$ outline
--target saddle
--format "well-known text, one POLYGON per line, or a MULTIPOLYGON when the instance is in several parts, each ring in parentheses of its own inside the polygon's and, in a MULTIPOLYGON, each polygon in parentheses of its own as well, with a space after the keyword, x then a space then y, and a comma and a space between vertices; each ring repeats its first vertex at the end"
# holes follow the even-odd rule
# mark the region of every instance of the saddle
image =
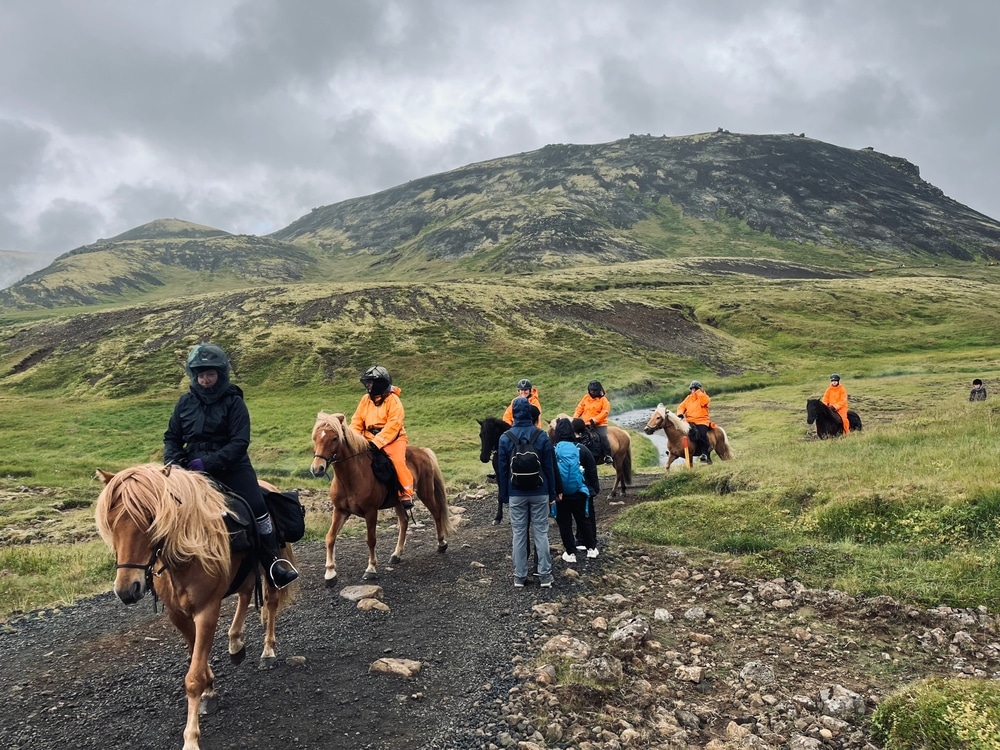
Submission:
POLYGON ((588 449, 594 457, 595 461, 598 465, 604 463, 605 455, 602 442, 599 434, 593 427, 583 422, 582 418, 574 420, 574 429, 578 436, 578 443, 588 449))
POLYGON ((224 520, 229 536, 231 553, 245 553, 239 568, 234 575, 232 581, 223 598, 227 597, 239 589, 251 572, 256 577, 255 590, 257 606, 261 600, 261 587, 256 555, 252 553, 257 549, 259 540, 256 522, 251 507, 245 499, 224 487, 220 487, 224 493, 227 509, 224 520))
POLYGON ((398 504, 399 500, 398 496, 401 488, 395 468, 389 456, 382 450, 371 444, 370 449, 372 464, 372 471, 375 479, 386 486, 386 495, 379 509, 388 509, 398 504))

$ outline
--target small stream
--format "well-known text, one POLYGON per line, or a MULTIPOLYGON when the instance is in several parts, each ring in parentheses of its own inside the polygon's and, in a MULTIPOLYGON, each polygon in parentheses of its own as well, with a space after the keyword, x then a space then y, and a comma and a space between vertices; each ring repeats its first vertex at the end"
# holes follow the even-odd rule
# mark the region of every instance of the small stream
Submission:
POLYGON ((622 428, 632 430, 643 435, 657 447, 659 464, 665 467, 666 461, 667 441, 665 433, 661 430, 652 435, 644 435, 643 430, 653 411, 652 407, 645 409, 635 409, 610 417, 610 421, 622 428))

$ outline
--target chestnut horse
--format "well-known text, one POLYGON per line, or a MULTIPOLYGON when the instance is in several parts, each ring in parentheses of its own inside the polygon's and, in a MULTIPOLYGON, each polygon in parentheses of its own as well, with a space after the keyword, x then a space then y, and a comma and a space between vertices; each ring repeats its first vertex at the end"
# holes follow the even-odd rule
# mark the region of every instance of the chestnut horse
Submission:
MULTIPOLYGON (((329 586, 337 579, 335 546, 337 537, 347 519, 352 515, 363 517, 367 524, 368 565, 362 579, 367 580, 377 577, 376 524, 379 510, 386 500, 388 487, 373 475, 370 447, 364 436, 351 427, 345 415, 320 412, 312 431, 314 457, 310 470, 314 477, 323 477, 331 467, 334 474, 329 493, 333 508, 330 528, 326 536, 326 560, 324 577, 329 586)), ((416 494, 433 516, 437 531, 439 552, 446 552, 448 545, 447 536, 453 533, 444 480, 433 450, 407 445, 406 460, 413 477, 416 494)), ((399 564, 405 543, 409 518, 398 502, 395 506, 399 528, 396 546, 390 558, 390 564, 399 564)))
MULTIPOLYGON (((619 494, 625 496, 628 484, 632 482, 633 477, 632 472, 631 441, 629 433, 618 426, 608 424, 608 440, 610 445, 615 475, 615 479, 608 498, 612 498, 619 494)), ((592 440, 598 439, 596 433, 590 434, 587 430, 584 422, 580 419, 575 419, 562 412, 549 422, 548 433, 551 441, 554 436, 555 423, 560 419, 569 419, 573 424, 575 433, 581 438, 580 442, 589 448, 592 440)), ((600 451, 592 451, 597 458, 600 451)))
MULTIPOLYGON (((685 458, 685 442, 688 438, 690 424, 666 408, 661 402, 656 408, 644 428, 646 434, 651 435, 659 429, 663 429, 667 438, 668 452, 666 466, 667 471, 677 458, 685 458)), ((709 457, 713 449, 721 460, 730 460, 733 455, 726 433, 723 428, 713 424, 708 431, 709 457)))
MULTIPOLYGON (((233 580, 242 569, 257 572, 256 560, 249 569, 242 566, 245 556, 255 556, 255 551, 232 552, 224 516, 229 512, 223 494, 203 475, 167 465, 143 464, 112 474, 97 469, 97 475, 105 484, 96 504, 95 519, 99 535, 114 551, 117 564, 114 591, 123 604, 135 604, 150 591, 162 602, 170 620, 186 639, 190 662, 184 681, 187 698, 187 720, 184 732, 184 750, 198 750, 200 737, 199 712, 210 713, 217 709, 218 698, 209 661, 223 600, 234 584, 238 595, 237 607, 228 637, 230 659, 237 664, 245 657, 244 625, 258 575, 249 574, 240 582, 233 580)), ((291 587, 277 591, 265 580, 265 595, 261 618, 266 630, 260 668, 270 668, 276 664, 275 620, 278 612, 290 601, 291 587)), ((290 544, 281 550, 282 557, 294 562, 290 544)))

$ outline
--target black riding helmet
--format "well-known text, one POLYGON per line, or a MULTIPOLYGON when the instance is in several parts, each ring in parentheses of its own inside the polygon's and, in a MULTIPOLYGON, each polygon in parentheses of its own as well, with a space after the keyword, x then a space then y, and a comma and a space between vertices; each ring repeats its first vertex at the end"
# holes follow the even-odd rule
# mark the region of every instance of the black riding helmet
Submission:
POLYGON ((193 383, 196 379, 199 372, 206 369, 213 369, 218 372, 220 380, 228 380, 230 363, 227 355, 223 349, 216 345, 209 343, 205 343, 194 346, 187 357, 185 368, 193 383))
POLYGON ((530 380, 526 379, 520 379, 517 384, 517 390, 532 390, 532 384, 530 380))
POLYGON ((597 380, 593 380, 587 385, 588 394, 593 398, 599 398, 605 394, 602 384, 597 380))
POLYGON ((369 368, 364 372, 360 378, 361 383, 368 387, 368 383, 372 384, 368 391, 371 397, 383 397, 389 394, 392 383, 391 375, 386 368, 377 365, 369 368))

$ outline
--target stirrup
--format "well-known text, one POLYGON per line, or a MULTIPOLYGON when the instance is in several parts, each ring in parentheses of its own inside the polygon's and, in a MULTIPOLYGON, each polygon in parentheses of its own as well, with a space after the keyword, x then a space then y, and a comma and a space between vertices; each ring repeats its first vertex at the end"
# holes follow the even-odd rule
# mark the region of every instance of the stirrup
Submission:
POLYGON ((269 567, 268 572, 268 576, 275 587, 280 590, 284 588, 293 582, 298 578, 299 573, 292 563, 286 559, 278 558, 273 561, 269 567))
POLYGON ((409 496, 401 497, 399 501, 401 506, 403 510, 410 510, 414 507, 413 496, 409 496))

